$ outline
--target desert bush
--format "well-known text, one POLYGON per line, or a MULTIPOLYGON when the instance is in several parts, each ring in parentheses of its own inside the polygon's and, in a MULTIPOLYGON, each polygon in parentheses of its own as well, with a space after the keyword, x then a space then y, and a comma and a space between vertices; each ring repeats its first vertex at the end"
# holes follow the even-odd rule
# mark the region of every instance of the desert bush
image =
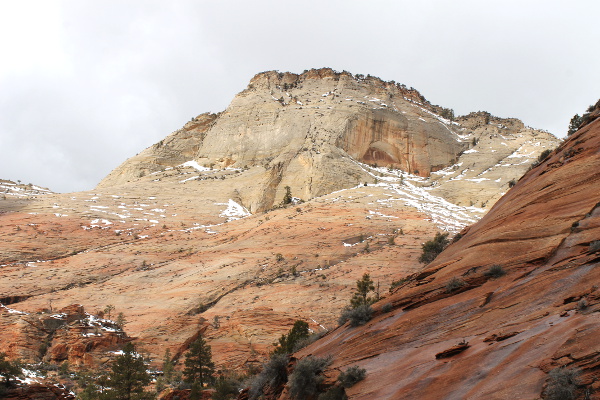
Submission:
POLYGON ((347 367, 346 371, 340 373, 338 380, 344 388, 349 388, 366 377, 366 369, 356 366, 352 366, 348 368, 347 367))
POLYGON ((382 310, 384 313, 388 313, 392 311, 392 307, 393 308, 391 303, 387 303, 382 306, 382 310))
POLYGON ((484 274, 486 276, 492 278, 498 278, 506 274, 506 272, 501 265, 497 264, 493 264, 484 274))
POLYGON ((589 251, 592 252, 596 252, 600 251, 600 240, 594 240, 596 241, 592 241, 589 246, 589 251))
POLYGON ((215 390, 212 396, 212 400, 226 400, 233 399, 237 398, 238 393, 240 384, 238 380, 231 377, 225 377, 221 376, 216 381, 214 386, 215 390))
POLYGON ((553 151, 549 149, 545 149, 538 157, 538 162, 540 162, 540 163, 546 159, 550 154, 553 151))
POLYGON ((293 352, 296 352, 323 337, 326 332, 327 331, 320 331, 311 334, 307 337, 301 339, 296 342, 293 348, 293 352))
POLYGON ((350 321, 350 325, 354 327, 366 324, 367 322, 371 320, 373 311, 372 307, 369 305, 362 305, 354 308, 347 307, 343 309, 341 314, 338 320, 339 325, 343 325, 346 321, 350 321))
POLYGON ((511 188, 515 186, 517 182, 514 178, 512 179, 508 182, 509 189, 510 188, 511 188))
POLYGON ((544 400, 573 400, 577 396, 575 396, 580 374, 579 370, 574 368, 567 368, 562 367, 551 370, 549 374, 549 379, 544 395, 544 400))
POLYGON ((390 286, 389 290, 390 294, 396 287, 400 286, 406 282, 407 282, 408 278, 406 277, 400 279, 399 280, 393 281, 392 282, 390 286))
POLYGON ((252 400, 258 399, 261 394, 263 394, 264 388, 267 386, 274 388, 284 384, 287 380, 287 374, 288 356, 285 354, 274 354, 267 363, 263 364, 263 370, 255 377, 254 377, 250 384, 249 399, 252 400))
POLYGON ((325 379, 320 375, 330 363, 330 359, 310 356, 303 359, 299 360, 291 375, 289 377, 289 386, 291 398, 296 399, 306 399, 316 395, 318 391, 318 385, 325 379))
POLYGON ((422 245, 422 253, 419 259, 420 262, 427 264, 431 262, 448 246, 449 242, 448 237, 448 233, 442 234, 438 232, 432 240, 428 241, 422 245))
POLYGON ((340 386, 334 386, 325 392, 320 394, 318 398, 318 400, 347 400, 347 396, 346 396, 344 388, 340 386))
POLYGON ((445 286, 445 289, 446 293, 450 293, 455 291, 461 288, 466 285, 465 281, 459 278, 455 277, 454 277, 449 280, 445 286))

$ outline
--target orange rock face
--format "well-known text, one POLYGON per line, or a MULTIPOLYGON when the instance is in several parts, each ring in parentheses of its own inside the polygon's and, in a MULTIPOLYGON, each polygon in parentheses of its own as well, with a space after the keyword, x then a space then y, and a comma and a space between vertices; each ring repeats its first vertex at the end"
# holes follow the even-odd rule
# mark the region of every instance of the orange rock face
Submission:
POLYGON ((374 305, 375 317, 363 327, 341 326, 299 353, 298 357, 311 355, 333 357, 329 376, 355 364, 367 370, 367 378, 346 391, 350 399, 392 399, 403 398, 426 399, 479 399, 540 398, 549 377, 548 372, 557 367, 576 368, 582 371, 576 397, 597 398, 600 358, 600 290, 598 286, 600 279, 600 202, 600 121, 596 120, 573 135, 537 167, 529 172, 477 223, 464 231, 464 236, 449 247, 421 273, 411 276, 408 282, 374 305), (447 284, 453 278, 461 279, 464 286, 450 291, 447 284), (494 265, 500 265, 505 274, 492 275, 490 269, 494 265), (461 342, 468 342, 468 347, 449 355, 447 350, 458 349, 461 342), (385 304, 391 304, 392 312, 382 311, 385 304))

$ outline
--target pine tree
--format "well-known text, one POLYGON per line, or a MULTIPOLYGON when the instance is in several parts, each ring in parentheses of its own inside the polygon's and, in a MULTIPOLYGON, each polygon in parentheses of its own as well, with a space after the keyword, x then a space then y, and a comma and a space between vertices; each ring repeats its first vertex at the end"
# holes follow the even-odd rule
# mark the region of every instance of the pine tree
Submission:
POLYGON ((285 194, 282 202, 284 205, 291 204, 293 199, 291 192, 291 188, 289 186, 285 186, 286 193, 285 194))
POLYGON ((294 325, 287 334, 282 335, 279 340, 279 344, 273 352, 273 354, 288 354, 293 353, 296 349, 296 345, 302 340, 308 338, 309 334, 309 328, 308 323, 300 320, 296 320, 294 325))
POLYGON ((150 383, 151 377, 147 372, 146 367, 141 356, 136 353, 135 346, 131 343, 127 343, 123 349, 123 354, 116 357, 113 363, 109 374, 110 382, 108 386, 111 390, 107 391, 105 397, 112 400, 138 400, 151 398, 150 394, 144 391, 144 387, 150 383))
POLYGON ((171 383, 173 379, 174 369, 174 365, 171 356, 170 350, 171 349, 167 348, 164 356, 162 368, 162 369, 166 383, 171 383))
POLYGON ((4 379, 4 383, 6 387, 10 386, 10 381, 15 378, 22 375, 22 372, 19 361, 11 361, 6 359, 6 353, 2 352, 0 355, 0 374, 4 379))
POLYGON ((568 134, 569 136, 578 130, 580 125, 581 125, 583 118, 577 114, 575 114, 570 121, 569 127, 568 130, 568 134))
POLYGON ((192 384, 199 383, 202 388, 205 383, 211 383, 213 379, 214 370, 214 364, 212 361, 212 354, 210 345, 208 345, 201 335, 200 335, 196 341, 191 344, 189 352, 186 354, 186 358, 184 363, 185 367, 183 373, 185 377, 185 381, 192 384))
POLYGON ((368 297, 368 293, 375 290, 374 282, 371 279, 369 274, 365 273, 361 279, 357 281, 357 290, 354 294, 351 300, 351 307, 356 308, 363 305, 369 305, 375 302, 377 300, 372 298, 368 297))

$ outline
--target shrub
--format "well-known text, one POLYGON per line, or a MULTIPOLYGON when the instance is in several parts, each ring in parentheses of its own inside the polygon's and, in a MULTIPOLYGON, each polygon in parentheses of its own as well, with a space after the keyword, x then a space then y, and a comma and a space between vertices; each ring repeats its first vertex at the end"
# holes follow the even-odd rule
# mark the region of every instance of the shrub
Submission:
POLYGON ((388 313, 392 311, 392 304, 388 303, 387 303, 382 306, 382 310, 384 313, 388 313))
POLYGON ((275 388, 287 382, 287 374, 288 356, 284 354, 274 354, 267 363, 263 364, 263 370, 254 378, 250 384, 249 397, 250 400, 256 400, 263 392, 265 387, 268 386, 272 388, 275 388))
POLYGON ((344 388, 349 388, 366 377, 366 369, 356 366, 352 366, 347 369, 339 374, 338 380, 344 388))
POLYGON ((438 232, 432 240, 428 241, 422 245, 422 253, 419 259, 419 262, 427 264, 431 262, 447 247, 449 243, 448 238, 448 233, 442 234, 438 232))
POLYGON ((492 278, 498 278, 506 274, 506 272, 501 265, 497 264, 493 264, 484 274, 486 276, 492 278))
POLYGON ((339 325, 343 325, 346 321, 350 320, 350 325, 354 327, 366 324, 372 317, 373 310, 370 305, 362 305, 355 308, 349 308, 351 307, 344 308, 338 320, 339 325))
POLYGON ((309 337, 309 327, 307 323, 298 319, 288 333, 281 336, 279 342, 277 346, 273 352, 273 354, 288 354, 294 352, 296 346, 298 342, 309 337))
POLYGON ((596 252, 600 251, 600 240, 594 240, 596 241, 592 241, 589 246, 589 251, 592 252, 596 252))
POLYGON ((215 391, 212 396, 212 400, 225 400, 237 398, 239 386, 239 381, 230 377, 225 377, 221 376, 216 382, 214 387, 215 391))
POLYGON ((552 151, 551 149, 544 149, 546 150, 542 151, 538 157, 538 162, 542 162, 549 156, 552 151))
POLYGON ((455 291, 461 288, 466 285, 465 281, 459 278, 455 277, 454 277, 449 280, 445 286, 445 289, 446 293, 450 293, 455 291))
POLYGON ((392 281, 389 290, 390 293, 397 287, 407 282, 408 279, 407 276, 396 281, 392 281))
POLYGON ((325 379, 320 375, 330 363, 330 359, 310 356, 303 359, 299 360, 291 375, 289 377, 289 385, 291 398, 296 399, 307 399, 317 394, 318 389, 318 385, 325 379))
POLYGON ((347 400, 347 396, 346 396, 344 388, 340 386, 334 386, 324 393, 321 393, 318 398, 318 400, 347 400))
POLYGON ((549 374, 549 378, 544 397, 545 400, 570 400, 575 399, 575 392, 578 384, 579 370, 572 368, 566 368, 562 367, 551 370, 549 374))
POLYGON ((14 361, 11 361, 6 358, 6 353, 2 352, 0 355, 0 374, 4 379, 4 384, 6 387, 10 386, 12 380, 18 377, 22 376, 22 371, 21 366, 18 360, 14 361))
POLYGON ((515 186, 517 182, 516 181, 514 178, 512 179, 508 182, 509 189, 510 188, 511 188, 515 186))
POLYGON ((309 335, 308 337, 298 340, 295 344, 292 352, 296 352, 323 337, 326 332, 327 331, 320 331, 309 335))

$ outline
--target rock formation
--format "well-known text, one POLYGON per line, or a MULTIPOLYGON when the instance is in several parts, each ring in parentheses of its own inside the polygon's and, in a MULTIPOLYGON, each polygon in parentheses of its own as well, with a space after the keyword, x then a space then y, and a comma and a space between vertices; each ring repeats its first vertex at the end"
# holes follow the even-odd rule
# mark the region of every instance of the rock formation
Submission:
MULTIPOLYGON (((364 326, 351 327, 347 324, 334 330, 314 344, 300 351, 296 356, 332 356, 332 363, 325 374, 329 385, 333 385, 338 373, 355 364, 367 370, 367 378, 346 391, 351 399, 441 398, 495 399, 518 398, 538 398, 557 384, 548 373, 560 367, 579 375, 572 399, 598 399, 600 390, 600 347, 597 339, 600 332, 599 252, 600 248, 600 154, 600 122, 597 118, 573 135, 536 167, 523 176, 512 190, 502 197, 479 222, 464 230, 462 238, 450 246, 421 272, 408 276, 407 282, 374 305, 375 317, 364 326), (452 279, 459 280, 459 285, 448 286, 452 279)), ((280 399, 290 398, 285 390, 280 399)))
POLYGON ((355 76, 346 72, 338 73, 330 69, 318 69, 296 74, 271 71, 258 74, 250 81, 248 88, 237 95, 225 111, 219 114, 202 114, 165 139, 125 162, 102 181, 97 188, 113 187, 193 160, 205 167, 251 169, 253 185, 230 188, 229 198, 235 198, 251 212, 268 210, 282 200, 287 185, 296 197, 306 200, 365 182, 373 182, 375 178, 355 162, 396 169, 426 177, 439 170, 426 185, 450 182, 440 193, 449 200, 463 204, 492 204, 510 180, 518 178, 543 149, 556 147, 558 140, 547 133, 526 127, 518 120, 492 117, 487 113, 474 113, 453 121, 443 118, 452 114, 451 110, 433 105, 414 89, 373 77, 355 76), (508 170, 499 166, 522 165, 508 170))
MULTIPOLYGON (((403 309, 425 309, 435 299, 449 308, 442 317, 427 315, 433 322, 453 315, 455 298, 439 292, 443 270, 425 270, 418 260, 422 244, 441 230, 455 233, 478 221, 502 194, 536 161, 543 150, 553 148, 559 141, 546 133, 525 127, 519 120, 498 118, 481 112, 450 120, 451 110, 430 104, 416 90, 378 79, 320 69, 297 74, 271 72, 259 73, 222 114, 201 114, 178 131, 119 166, 92 191, 84 192, 0 200, 0 302, 11 309, 1 310, 0 326, 9 333, 0 339, 0 350, 31 362, 67 360, 76 366, 105 365, 110 358, 110 350, 129 338, 96 325, 89 316, 69 323, 39 310, 66 308, 70 313, 85 315, 71 307, 78 303, 95 314, 110 304, 127 318, 125 330, 151 356, 153 365, 158 366, 167 347, 179 361, 193 339, 201 332, 211 345, 217 367, 241 370, 258 366, 275 341, 299 319, 307 321, 313 331, 334 330, 340 310, 347 304, 357 280, 368 271, 383 295, 400 277, 413 276, 406 287, 389 298, 395 309, 385 324, 400 320, 403 309), (52 335, 42 356, 38 344, 50 335, 44 329, 45 320, 61 325, 52 335), (292 203, 281 204, 289 186, 292 203)), ((534 251, 541 252, 546 243, 523 237, 516 251, 501 247, 521 227, 500 220, 505 229, 498 240, 479 224, 450 248, 465 249, 455 261, 457 271, 490 261, 471 248, 495 252, 494 261, 513 251, 518 259, 532 242, 534 251)), ((372 347, 365 338, 379 333, 366 330, 354 339, 348 337, 364 328, 337 329, 321 342, 341 346, 334 338, 344 338, 358 346, 335 359, 333 368, 341 367, 372 347)), ((444 354, 461 340, 439 327, 444 340, 431 355, 444 354)), ((467 355, 479 347, 472 345, 460 354, 438 360, 445 363, 467 355)), ((397 335, 388 344, 392 348, 411 339, 397 335)), ((412 322, 402 327, 412 334, 429 336, 421 324, 422 332, 411 331, 412 322)), ((507 265, 509 276, 524 268, 507 265)), ((322 344, 314 348, 315 354, 328 352, 322 344)), ((509 329, 489 332, 503 338, 509 329)), ((478 286, 464 293, 478 293, 478 286)))

